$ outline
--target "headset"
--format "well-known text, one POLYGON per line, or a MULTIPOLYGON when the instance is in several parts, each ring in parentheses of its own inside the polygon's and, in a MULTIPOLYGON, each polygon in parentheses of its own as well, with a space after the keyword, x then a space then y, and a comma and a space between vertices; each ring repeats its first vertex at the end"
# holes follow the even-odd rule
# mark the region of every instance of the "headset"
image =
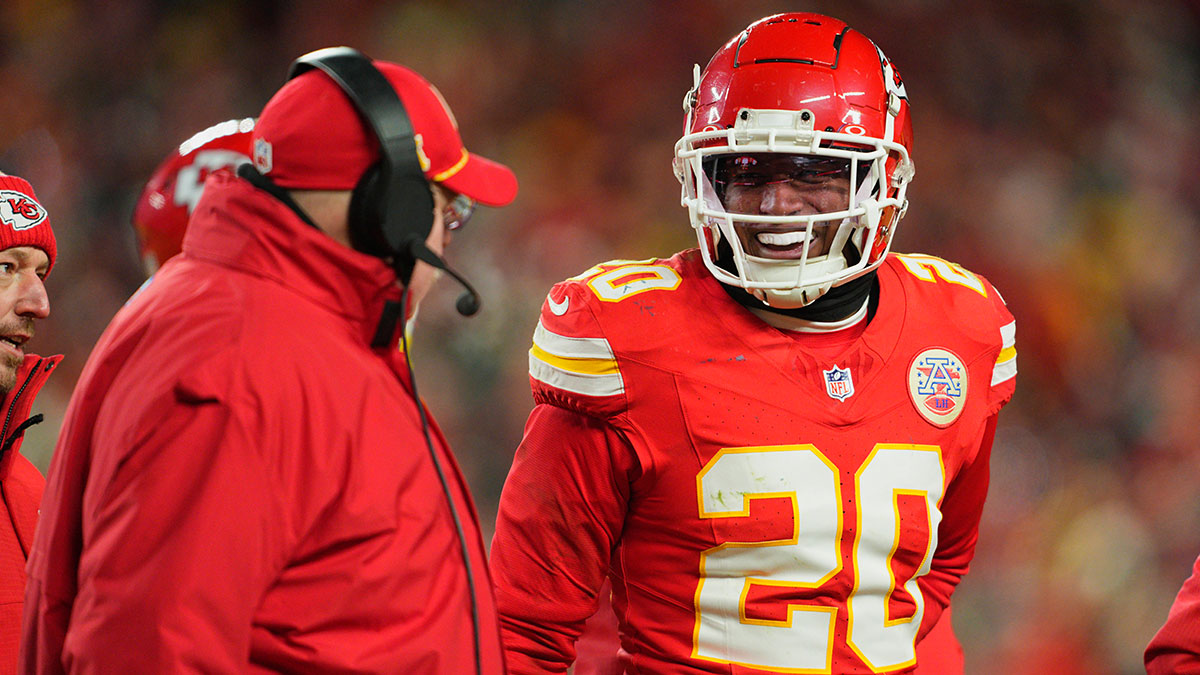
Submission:
MULTIPOLYGON (((349 47, 329 47, 296 58, 289 69, 288 81, 312 69, 319 69, 339 85, 380 141, 380 161, 365 171, 352 192, 348 221, 353 248, 389 261, 405 287, 400 303, 387 302, 371 347, 389 347, 397 325, 408 315, 411 292, 408 284, 418 259, 444 271, 466 289, 455 305, 459 313, 467 317, 479 311, 480 299, 473 287, 424 244, 434 224, 434 200, 417 155, 413 127, 404 105, 388 80, 363 53, 349 47)), ((425 441, 444 493, 457 533, 471 601, 476 674, 482 674, 479 605, 467 537, 443 468, 433 444, 427 415, 417 390, 405 331, 401 329, 405 359, 425 441)), ((318 227, 288 193, 248 163, 238 168, 238 175, 280 200, 309 225, 318 227)))
MULTIPOLYGON (((313 69, 321 70, 339 86, 377 137, 380 145, 380 160, 363 172, 352 193, 348 217, 351 243, 356 250, 390 261, 399 279, 407 287, 417 260, 421 260, 447 273, 465 288, 456 303, 456 310, 465 317, 476 314, 481 304, 479 295, 467 280, 448 266, 445 261, 426 246, 425 241, 432 229, 434 203, 429 181, 422 170, 416 149, 414 128, 404 105, 388 80, 363 53, 349 47, 330 47, 298 57, 289 68, 288 81, 313 69)), ((239 170, 240 175, 280 199, 310 225, 312 221, 285 192, 250 166, 239 170)))

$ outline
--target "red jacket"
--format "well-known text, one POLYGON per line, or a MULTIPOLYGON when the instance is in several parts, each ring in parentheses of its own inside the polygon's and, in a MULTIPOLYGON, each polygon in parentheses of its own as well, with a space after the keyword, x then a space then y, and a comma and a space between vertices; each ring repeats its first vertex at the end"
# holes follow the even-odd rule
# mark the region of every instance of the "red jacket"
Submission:
POLYGON ((4 514, 0 516, 0 634, 0 675, 15 672, 21 624, 26 575, 25 568, 28 552, 32 544, 38 509, 45 483, 41 474, 19 451, 25 428, 34 399, 52 370, 63 357, 57 356, 46 358, 29 354, 17 373, 16 385, 5 397, 0 408, 3 419, 0 435, 0 497, 3 501, 4 514))
MULTIPOLYGON (((185 237, 184 254, 168 263, 118 314, 94 349, 72 398, 52 464, 31 562, 21 660, 24 672, 204 672, 475 673, 472 605, 459 537, 418 417, 403 356, 395 347, 369 347, 386 300, 400 296, 393 272, 381 261, 341 246, 244 181, 222 172, 210 179, 185 237)), ((465 532, 477 602, 482 673, 499 674, 503 665, 493 599, 477 517, 461 475, 438 429, 430 423, 430 434, 465 532)))
POLYGON ((1169 612, 1167 619, 1148 645, 1144 655, 1146 670, 1149 675, 1200 675, 1200 556, 1194 564, 1193 573, 1183 584, 1169 612))

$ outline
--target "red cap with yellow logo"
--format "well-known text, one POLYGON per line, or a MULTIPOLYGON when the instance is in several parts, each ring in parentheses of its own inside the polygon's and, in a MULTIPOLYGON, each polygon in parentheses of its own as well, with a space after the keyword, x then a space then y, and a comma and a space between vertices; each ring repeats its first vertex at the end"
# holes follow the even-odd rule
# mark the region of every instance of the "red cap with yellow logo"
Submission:
MULTIPOLYGON (((364 172, 380 158, 379 141, 341 88, 322 72, 312 70, 292 78, 268 101, 258 120, 253 137, 253 160, 256 168, 280 186, 288 189, 352 190, 364 172)), ((504 206, 516 198, 517 178, 509 167, 468 152, 463 145, 453 114, 437 89, 414 71, 391 62, 372 62, 396 90, 413 125, 417 155, 426 178, 488 206, 504 206)))

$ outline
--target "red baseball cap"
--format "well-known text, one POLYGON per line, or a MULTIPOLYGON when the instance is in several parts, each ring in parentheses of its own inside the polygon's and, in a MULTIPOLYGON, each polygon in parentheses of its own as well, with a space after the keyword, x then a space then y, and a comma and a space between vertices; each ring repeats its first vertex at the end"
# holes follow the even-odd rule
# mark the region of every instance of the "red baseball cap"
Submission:
POLYGON ((203 191, 204 181, 210 172, 223 168, 233 168, 242 163, 250 161, 251 134, 254 124, 253 118, 226 120, 195 134, 170 153, 155 170, 146 184, 135 206, 132 217, 143 260, 152 259, 154 269, 180 252, 189 217, 203 191))
MULTIPOLYGON (((253 161, 256 168, 282 187, 291 189, 352 190, 366 169, 379 160, 379 141, 345 93, 330 77, 314 68, 291 79, 266 103, 253 132, 253 161)), ((417 155, 427 179, 488 206, 505 206, 515 198, 518 186, 514 172, 505 165, 468 152, 464 147, 453 114, 437 89, 414 71, 398 64, 376 60, 372 63, 392 85, 413 124, 417 155)))
POLYGON ((28 246, 40 249, 47 254, 49 261, 48 274, 56 259, 56 241, 46 209, 39 203, 31 185, 25 180, 18 177, 0 173, 0 250, 21 246, 28 246))

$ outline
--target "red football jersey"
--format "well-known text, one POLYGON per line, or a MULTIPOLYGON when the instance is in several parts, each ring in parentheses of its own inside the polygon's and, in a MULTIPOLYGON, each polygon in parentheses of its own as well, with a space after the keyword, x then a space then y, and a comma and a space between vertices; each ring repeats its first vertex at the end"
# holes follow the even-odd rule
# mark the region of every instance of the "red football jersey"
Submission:
POLYGON ((1173 603, 1164 624, 1157 632, 1148 645, 1144 655, 1147 675, 1200 675, 1200 556, 1194 563, 1192 575, 1184 582, 1173 603))
POLYGON ((551 289, 529 352, 535 402, 502 497, 491 557, 511 673, 563 672, 574 656, 574 642, 597 603, 596 593, 608 576, 629 670, 641 673, 901 673, 915 666, 915 643, 935 624, 972 557, 988 480, 987 463, 996 414, 1013 394, 1016 370, 1014 321, 996 290, 983 278, 931 256, 893 255, 879 268, 879 302, 872 320, 841 344, 771 327, 728 296, 692 250, 666 260, 604 263, 551 289))
MULTIPOLYGON (((617 621, 611 605, 611 589, 606 585, 599 594, 599 607, 596 613, 589 617, 576 643, 576 658, 574 664, 573 675, 621 675, 624 671, 621 661, 617 621)), ((951 620, 952 606, 947 606, 937 623, 916 645, 917 666, 912 675, 963 675, 965 664, 963 651, 953 630, 951 620)))

